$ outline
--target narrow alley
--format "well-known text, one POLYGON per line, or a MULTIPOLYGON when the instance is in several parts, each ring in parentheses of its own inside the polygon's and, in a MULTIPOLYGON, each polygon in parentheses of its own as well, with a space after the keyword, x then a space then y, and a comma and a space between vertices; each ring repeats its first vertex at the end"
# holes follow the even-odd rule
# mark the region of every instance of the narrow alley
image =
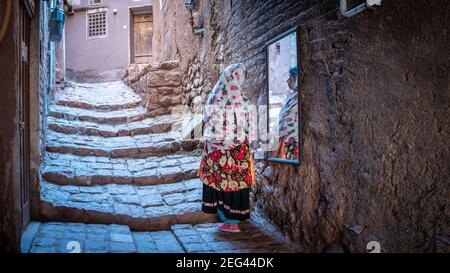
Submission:
POLYGON ((41 183, 41 214, 50 224, 32 223, 25 232, 28 236, 22 247, 26 252, 38 253, 72 252, 69 242, 79 242, 81 252, 203 252, 226 251, 263 251, 267 252, 290 251, 287 247, 261 232, 254 232, 249 236, 251 228, 239 235, 227 236, 216 232, 215 226, 218 218, 201 212, 202 184, 196 175, 200 161, 200 152, 197 141, 192 141, 189 136, 182 135, 188 120, 175 114, 151 117, 141 105, 141 98, 121 81, 93 84, 71 82, 60 91, 49 111, 46 150, 42 167, 43 179, 41 183), (70 223, 65 224, 61 222, 75 222, 83 224, 70 223), (141 230, 154 232, 137 232, 141 230))
POLYGON ((197 253, 207 256, 212 253, 256 253, 279 257, 278 265, 290 265, 282 257, 301 256, 305 253, 450 253, 449 203, 450 151, 449 24, 450 4, 440 0, 49 0, 0 0, 0 196, 0 253, 162 253, 170 255, 129 255, 170 258, 197 253))

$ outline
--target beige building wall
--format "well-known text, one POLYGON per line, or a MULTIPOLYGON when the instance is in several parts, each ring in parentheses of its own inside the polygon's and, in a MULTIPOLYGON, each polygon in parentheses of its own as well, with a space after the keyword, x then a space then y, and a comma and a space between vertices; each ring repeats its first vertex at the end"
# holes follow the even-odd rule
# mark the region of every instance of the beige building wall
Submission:
POLYGON ((72 0, 74 13, 67 16, 65 29, 66 35, 65 39, 66 47, 66 66, 69 71, 94 71, 101 72, 116 69, 125 68, 130 62, 131 58, 130 54, 131 50, 131 10, 140 10, 144 7, 151 7, 153 0, 102 0, 100 4, 96 5, 89 5, 89 0, 72 0), (105 37, 99 38, 89 38, 87 31, 87 13, 93 9, 106 9, 107 25, 107 32, 105 37))

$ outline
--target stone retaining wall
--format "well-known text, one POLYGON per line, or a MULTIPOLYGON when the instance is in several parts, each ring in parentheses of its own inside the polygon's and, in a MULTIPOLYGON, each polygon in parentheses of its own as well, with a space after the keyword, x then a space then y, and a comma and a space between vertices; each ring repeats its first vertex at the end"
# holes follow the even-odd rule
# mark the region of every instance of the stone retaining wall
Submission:
POLYGON ((142 97, 144 106, 148 109, 150 118, 151 117, 162 115, 170 114, 173 107, 177 106, 182 104, 182 83, 181 74, 178 68, 180 64, 176 61, 166 61, 166 62, 144 65, 131 64, 126 70, 124 82, 142 97))

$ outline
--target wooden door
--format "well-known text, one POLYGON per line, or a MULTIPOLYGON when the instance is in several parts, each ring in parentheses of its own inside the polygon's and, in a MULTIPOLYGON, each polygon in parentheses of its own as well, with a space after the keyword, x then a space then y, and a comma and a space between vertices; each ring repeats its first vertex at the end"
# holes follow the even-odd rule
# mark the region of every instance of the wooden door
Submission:
POLYGON ((135 14, 134 17, 134 59, 135 63, 149 63, 152 55, 152 49, 153 27, 153 18, 152 13, 147 13, 145 14, 135 14))
MULTIPOLYGON (((28 224, 30 220, 30 151, 29 147, 30 143, 30 132, 29 103, 29 89, 30 91, 29 80, 30 75, 29 66, 29 56, 30 34, 30 7, 21 0, 20 11, 20 36, 18 49, 19 63, 18 100, 19 133, 20 153, 20 177, 21 199, 22 227, 25 228, 28 224)), ((28 1, 26 1, 33 4, 33 1, 28 1)))

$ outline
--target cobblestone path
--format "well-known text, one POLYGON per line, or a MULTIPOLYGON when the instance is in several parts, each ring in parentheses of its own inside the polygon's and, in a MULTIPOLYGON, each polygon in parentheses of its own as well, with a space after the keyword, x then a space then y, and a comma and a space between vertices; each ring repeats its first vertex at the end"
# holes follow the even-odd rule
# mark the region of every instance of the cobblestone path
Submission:
POLYGON ((108 225, 52 222, 52 223, 42 223, 33 222, 24 235, 22 246, 22 252, 39 253, 268 253, 288 253, 292 251, 278 240, 262 232, 250 222, 242 224, 242 233, 234 234, 225 234, 218 231, 215 223, 192 225, 188 224, 178 225, 172 225, 170 229, 166 230, 147 232, 142 232, 131 231, 129 227, 124 225, 108 225))

